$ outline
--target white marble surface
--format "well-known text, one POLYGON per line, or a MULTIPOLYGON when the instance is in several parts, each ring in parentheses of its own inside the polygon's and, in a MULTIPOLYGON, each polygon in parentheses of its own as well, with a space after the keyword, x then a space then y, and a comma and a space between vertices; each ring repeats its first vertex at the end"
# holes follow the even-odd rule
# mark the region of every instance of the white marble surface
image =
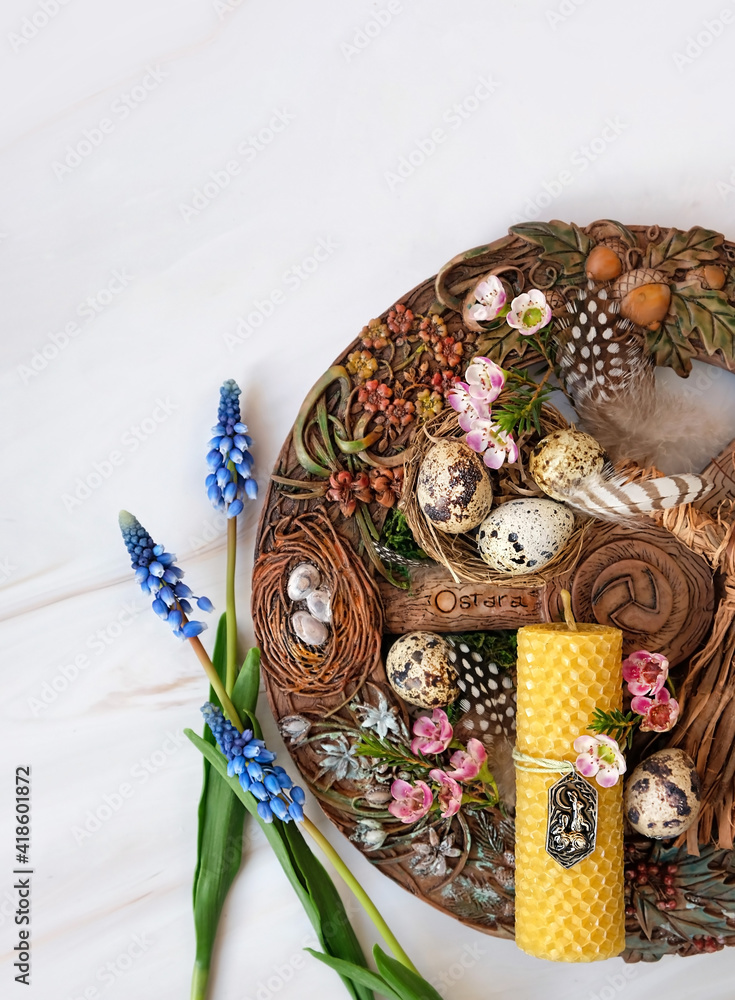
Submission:
MULTIPOLYGON (((709 225, 735 233, 734 159, 727 105, 733 85, 733 5, 591 0, 463 0, 324 0, 320 3, 192 0, 6 0, 0 13, 3 184, 0 190, 2 514, 0 544, 2 651, 0 918, 2 996, 30 995, 40 1000, 187 996, 193 945, 189 900, 201 762, 179 733, 194 723, 206 690, 195 661, 145 607, 129 573, 115 519, 124 505, 181 558, 190 583, 222 606, 223 536, 202 491, 204 449, 221 380, 232 375, 242 384, 261 477, 267 474, 308 387, 367 320, 459 251, 499 236, 525 216, 709 225), (33 766, 33 984, 26 992, 12 981, 11 774, 23 762, 33 766), (244 323, 257 308, 272 313, 249 335, 244 323), (309 258, 317 244, 324 259, 315 269, 309 258)), ((731 998, 735 952, 627 969, 619 961, 572 969, 536 962, 506 943, 470 931, 410 897, 381 876, 331 828, 327 832, 385 910, 409 953, 449 999, 561 1000, 699 996, 731 998)), ((310 928, 269 850, 256 833, 223 919, 214 995, 220 1000, 289 1000, 345 996, 334 974, 301 952, 310 928)), ((252 509, 242 537, 241 606, 246 609, 255 513, 252 509)), ((373 934, 359 913, 355 921, 366 946, 373 934)))

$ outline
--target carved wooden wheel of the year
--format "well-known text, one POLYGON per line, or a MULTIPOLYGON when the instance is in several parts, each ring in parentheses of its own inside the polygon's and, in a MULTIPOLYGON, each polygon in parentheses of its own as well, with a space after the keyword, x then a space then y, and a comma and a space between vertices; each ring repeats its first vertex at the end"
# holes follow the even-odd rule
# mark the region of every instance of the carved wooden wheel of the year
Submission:
MULTIPOLYGON (((490 355, 507 367, 532 367, 542 356, 512 330, 468 322, 467 300, 480 278, 500 274, 513 295, 534 287, 543 289, 557 318, 585 281, 585 260, 597 245, 613 248, 630 282, 667 284, 672 308, 655 330, 640 329, 641 342, 657 365, 669 365, 685 376, 693 358, 735 371, 735 245, 707 230, 679 231, 601 221, 583 229, 563 223, 518 225, 508 236, 457 257, 363 329, 308 394, 280 454, 266 495, 258 537, 253 584, 253 616, 268 698, 294 760, 328 816, 386 875, 439 909, 489 934, 513 937, 514 849, 512 793, 501 808, 470 811, 405 827, 385 810, 394 771, 355 754, 356 744, 371 725, 390 737, 420 712, 401 701, 385 680, 384 656, 394 637, 420 629, 451 637, 458 670, 494 680, 487 697, 510 707, 515 683, 512 663, 489 654, 481 636, 501 635, 529 623, 561 618, 560 590, 570 589, 576 618, 621 627, 626 652, 642 648, 666 653, 680 682, 709 636, 721 589, 707 560, 655 523, 635 529, 591 521, 572 558, 545 576, 496 579, 461 578, 439 563, 391 548, 395 537, 384 530, 406 498, 401 492, 403 466, 423 428, 447 413, 446 394, 475 354, 490 355), (302 562, 318 567, 320 584, 331 593, 332 618, 323 645, 309 646, 292 630, 293 615, 306 606, 287 594, 287 575, 302 562), (686 328, 682 317, 696 315, 697 323, 686 328)), ((735 943, 734 852, 705 847, 697 858, 671 843, 628 839, 629 863, 650 865, 653 875, 629 899, 626 961, 653 960, 666 953, 693 954, 735 943), (677 893, 685 919, 658 908, 658 874, 664 864, 676 865, 677 893)), ((718 504, 735 495, 732 450, 724 452, 713 467, 718 504)))

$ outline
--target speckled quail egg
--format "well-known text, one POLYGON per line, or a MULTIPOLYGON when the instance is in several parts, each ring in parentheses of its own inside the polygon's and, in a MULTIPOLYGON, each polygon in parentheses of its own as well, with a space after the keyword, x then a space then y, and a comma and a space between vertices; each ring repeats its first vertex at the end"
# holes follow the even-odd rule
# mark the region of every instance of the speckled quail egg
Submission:
POLYGON ((494 570, 514 575, 536 572, 549 562, 566 544, 574 530, 574 517, 570 510, 563 505, 547 499, 528 498, 508 501, 497 508, 480 525, 477 535, 477 542, 481 558, 494 570))
POLYGON ((556 500, 563 500, 579 481, 601 471, 606 461, 605 451, 591 435, 571 429, 564 429, 553 432, 541 440, 534 448, 529 459, 529 473, 544 493, 556 500))
POLYGON ((457 672, 450 660, 450 646, 441 636, 429 632, 417 631, 402 635, 390 648, 386 661, 386 671, 390 685, 403 700, 411 704, 425 708, 443 707, 458 698, 457 672))
POLYGON ((697 819, 700 811, 700 780, 693 761, 682 749, 664 749, 653 754, 636 767, 626 784, 624 800, 626 818, 635 831, 647 837, 654 839, 666 839, 676 837, 687 830, 697 819))
POLYGON ((468 531, 476 527, 490 511, 493 497, 491 484, 487 470, 478 454, 456 439, 439 441, 427 453, 422 462, 419 472, 416 489, 418 503, 425 517, 438 530, 446 533, 455 534, 468 531))

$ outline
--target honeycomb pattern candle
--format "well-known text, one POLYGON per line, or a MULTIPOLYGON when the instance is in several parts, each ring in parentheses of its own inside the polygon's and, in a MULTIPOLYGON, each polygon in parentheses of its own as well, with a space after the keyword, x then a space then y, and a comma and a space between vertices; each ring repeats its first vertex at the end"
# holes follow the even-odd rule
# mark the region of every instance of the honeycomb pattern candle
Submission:
MULTIPOLYGON (((598 787, 598 814, 595 850, 567 869, 546 851, 548 789, 563 777, 559 772, 539 773, 525 769, 523 760, 517 768, 516 855, 516 942, 520 948, 531 955, 556 961, 583 962, 606 959, 620 954, 625 946, 624 905, 622 781, 609 788, 598 787)), ((622 634, 617 628, 569 622, 527 626, 518 631, 517 752, 529 757, 573 761, 577 758, 571 743, 586 731, 596 707, 608 711, 622 706, 622 634)))

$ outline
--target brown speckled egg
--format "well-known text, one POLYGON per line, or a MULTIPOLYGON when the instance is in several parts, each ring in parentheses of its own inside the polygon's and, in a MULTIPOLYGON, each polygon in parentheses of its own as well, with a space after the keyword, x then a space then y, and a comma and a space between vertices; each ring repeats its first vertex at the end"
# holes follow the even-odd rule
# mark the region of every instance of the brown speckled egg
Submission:
POLYGON ((626 784, 625 793, 625 813, 629 823, 638 833, 653 839, 666 839, 676 837, 687 830, 697 820, 700 810, 700 782, 693 760, 681 749, 664 749, 653 754, 636 767, 626 784))
POLYGON ((408 633, 396 640, 390 649, 386 661, 386 672, 390 685, 403 700, 414 705, 431 709, 445 706, 458 697, 457 673, 449 657, 450 647, 442 637, 430 632, 417 631, 408 633))
POLYGON ((571 429, 564 429, 553 432, 540 441, 534 448, 529 459, 529 472, 536 483, 547 495, 557 500, 564 500, 570 488, 583 479, 601 470, 606 462, 605 452, 599 444, 591 435, 571 429))
POLYGON ((460 441, 453 439, 438 442, 427 453, 420 467, 416 489, 418 503, 425 517, 437 530, 455 535, 473 529, 486 517, 492 506, 492 488, 488 473, 480 456, 460 441))

